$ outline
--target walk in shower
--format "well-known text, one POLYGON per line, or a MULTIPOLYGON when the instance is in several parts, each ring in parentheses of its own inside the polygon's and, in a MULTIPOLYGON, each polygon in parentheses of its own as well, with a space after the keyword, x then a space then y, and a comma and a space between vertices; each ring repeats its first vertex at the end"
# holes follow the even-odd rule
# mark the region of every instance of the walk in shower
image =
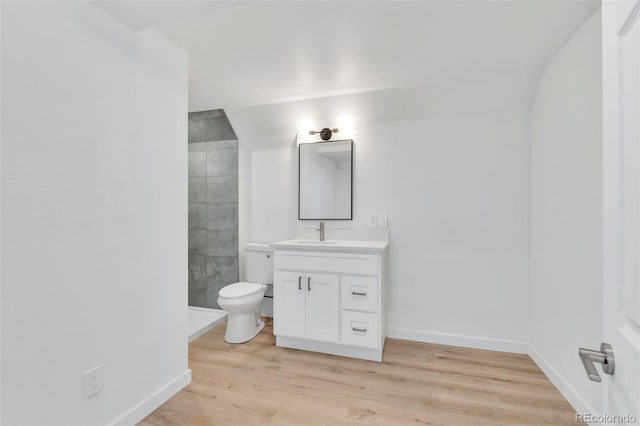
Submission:
POLYGON ((188 154, 189 158, 188 221, 188 268, 189 335, 192 340, 226 319, 226 314, 217 304, 218 292, 223 287, 239 280, 238 226, 238 140, 223 109, 213 110, 189 113, 188 154))

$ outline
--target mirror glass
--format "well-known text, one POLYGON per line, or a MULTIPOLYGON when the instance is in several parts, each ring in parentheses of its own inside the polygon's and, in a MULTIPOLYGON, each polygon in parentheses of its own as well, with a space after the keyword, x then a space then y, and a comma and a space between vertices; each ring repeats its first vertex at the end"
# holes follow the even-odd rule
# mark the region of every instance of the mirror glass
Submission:
POLYGON ((352 140, 337 140, 323 142, 300 144, 298 148, 299 168, 299 210, 298 219, 303 220, 352 220, 352 174, 353 144, 352 140))

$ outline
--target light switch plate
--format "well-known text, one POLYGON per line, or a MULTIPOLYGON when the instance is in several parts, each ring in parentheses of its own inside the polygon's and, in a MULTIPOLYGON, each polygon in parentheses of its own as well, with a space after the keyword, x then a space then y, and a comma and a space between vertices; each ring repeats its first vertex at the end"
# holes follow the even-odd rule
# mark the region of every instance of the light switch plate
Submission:
POLYGON ((368 225, 370 227, 376 227, 378 222, 378 215, 375 213, 371 213, 369 214, 368 225))
POLYGON ((378 213, 377 221, 379 227, 386 228, 387 226, 387 214, 385 213, 378 213))

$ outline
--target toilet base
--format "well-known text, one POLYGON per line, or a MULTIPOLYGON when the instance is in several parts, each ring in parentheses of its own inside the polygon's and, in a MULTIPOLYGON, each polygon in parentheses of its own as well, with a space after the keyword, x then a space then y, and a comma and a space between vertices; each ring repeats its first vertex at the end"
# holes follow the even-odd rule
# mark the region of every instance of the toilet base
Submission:
POLYGON ((265 327, 265 322, 258 318, 257 319, 255 313, 249 314, 229 314, 228 317, 226 330, 224 340, 228 343, 235 344, 244 343, 251 340, 265 327))

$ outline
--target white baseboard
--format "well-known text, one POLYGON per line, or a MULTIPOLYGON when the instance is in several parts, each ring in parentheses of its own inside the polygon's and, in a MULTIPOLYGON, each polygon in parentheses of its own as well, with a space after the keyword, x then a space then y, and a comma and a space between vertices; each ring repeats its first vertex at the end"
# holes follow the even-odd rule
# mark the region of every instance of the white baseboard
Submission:
POLYGON ((451 334, 418 330, 395 328, 386 328, 387 337, 421 342, 480 349, 525 354, 529 356, 575 410, 580 413, 596 413, 575 390, 542 356, 531 344, 524 342, 451 334))
POLYGON ((187 370, 163 387, 158 390, 148 398, 142 401, 137 405, 110 424, 116 426, 134 426, 144 418, 181 390, 191 382, 191 370, 187 370))
POLYGON ((514 353, 529 354, 529 344, 524 342, 470 336, 435 332, 410 329, 394 328, 386 328, 386 337, 430 343, 471 348, 514 353))
POLYGON ((542 356, 532 345, 529 345, 529 350, 528 354, 531 358, 563 396, 578 413, 597 413, 597 411, 593 410, 568 383, 542 356))
POLYGON ((373 349, 327 342, 314 341, 302 338, 276 336, 276 346, 330 354, 379 362, 382 362, 383 351, 379 349, 373 349))

